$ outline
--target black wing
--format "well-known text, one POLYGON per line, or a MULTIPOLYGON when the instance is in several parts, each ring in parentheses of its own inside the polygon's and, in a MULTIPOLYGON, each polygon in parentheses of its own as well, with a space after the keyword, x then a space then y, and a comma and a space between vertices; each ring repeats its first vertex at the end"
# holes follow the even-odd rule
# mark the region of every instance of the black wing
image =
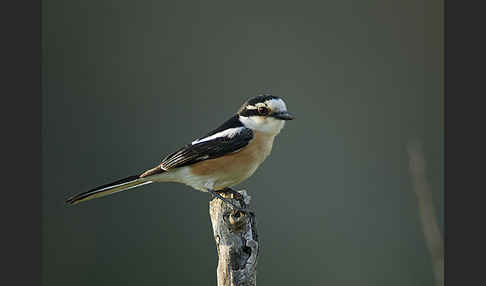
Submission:
POLYGON ((204 136, 197 139, 199 140, 203 138, 208 137, 215 134, 231 128, 244 127, 244 126, 240 120, 238 114, 236 114, 223 123, 222 125, 208 133, 204 136))
MULTIPOLYGON (((204 138, 196 140, 195 143, 186 145, 180 149, 163 159, 160 165, 161 168, 166 170, 189 165, 201 161, 215 158, 238 151, 247 145, 253 137, 253 133, 252 130, 244 127, 238 127, 237 132, 223 136, 217 136, 218 133, 212 134, 214 138, 204 141, 204 138)), ((221 134, 225 134, 223 130, 221 134)))

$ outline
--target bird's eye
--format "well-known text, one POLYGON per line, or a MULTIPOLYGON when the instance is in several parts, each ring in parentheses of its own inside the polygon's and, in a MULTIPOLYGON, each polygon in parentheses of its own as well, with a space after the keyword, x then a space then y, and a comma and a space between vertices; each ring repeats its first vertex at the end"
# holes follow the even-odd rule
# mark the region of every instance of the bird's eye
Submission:
POLYGON ((258 106, 258 112, 262 115, 267 115, 269 113, 269 109, 268 108, 264 106, 260 106, 259 108, 258 106))

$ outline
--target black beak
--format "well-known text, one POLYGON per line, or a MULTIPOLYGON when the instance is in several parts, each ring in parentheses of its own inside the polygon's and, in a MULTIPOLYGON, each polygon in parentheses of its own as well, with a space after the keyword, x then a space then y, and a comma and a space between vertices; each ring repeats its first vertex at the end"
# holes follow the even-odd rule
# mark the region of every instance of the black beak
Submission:
POLYGON ((285 120, 291 120, 295 119, 295 116, 286 111, 282 112, 280 112, 272 114, 271 116, 278 119, 285 120))

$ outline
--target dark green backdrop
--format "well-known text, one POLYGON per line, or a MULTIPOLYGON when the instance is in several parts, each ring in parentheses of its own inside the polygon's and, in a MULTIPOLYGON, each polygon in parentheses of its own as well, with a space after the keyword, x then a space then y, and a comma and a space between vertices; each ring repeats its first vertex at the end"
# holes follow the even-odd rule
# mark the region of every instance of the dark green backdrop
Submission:
POLYGON ((288 123, 276 141, 272 154, 254 175, 238 187, 250 190, 257 217, 262 246, 257 278, 260 285, 434 285, 431 261, 424 240, 408 169, 406 142, 416 139, 422 142, 427 163, 427 173, 442 228, 443 196, 442 46, 442 1, 395 0, 283 1, 80 1, 42 0, 42 82, 43 106, 42 263, 43 285, 215 285, 217 258, 208 212, 209 195, 175 184, 154 184, 68 208, 63 203, 68 196, 154 166, 167 153, 212 129, 235 112, 243 101, 263 90, 271 89, 273 94, 284 98, 297 119, 288 123))

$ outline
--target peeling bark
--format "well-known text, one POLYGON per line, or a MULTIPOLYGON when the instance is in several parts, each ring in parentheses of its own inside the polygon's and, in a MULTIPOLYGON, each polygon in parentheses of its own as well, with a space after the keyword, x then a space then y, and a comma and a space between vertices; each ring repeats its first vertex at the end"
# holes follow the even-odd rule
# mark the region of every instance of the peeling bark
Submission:
MULTIPOLYGON (((235 210, 228 204, 217 198, 213 198, 210 202, 210 215, 219 259, 217 270, 217 276, 218 286, 252 286, 256 285, 256 274, 257 260, 259 252, 259 241, 256 229, 256 220, 253 212, 245 213, 235 210)), ((231 194, 220 194, 225 198, 232 201, 236 205, 242 208, 248 208, 251 198, 244 189, 237 192, 241 195, 236 197, 231 194)))

